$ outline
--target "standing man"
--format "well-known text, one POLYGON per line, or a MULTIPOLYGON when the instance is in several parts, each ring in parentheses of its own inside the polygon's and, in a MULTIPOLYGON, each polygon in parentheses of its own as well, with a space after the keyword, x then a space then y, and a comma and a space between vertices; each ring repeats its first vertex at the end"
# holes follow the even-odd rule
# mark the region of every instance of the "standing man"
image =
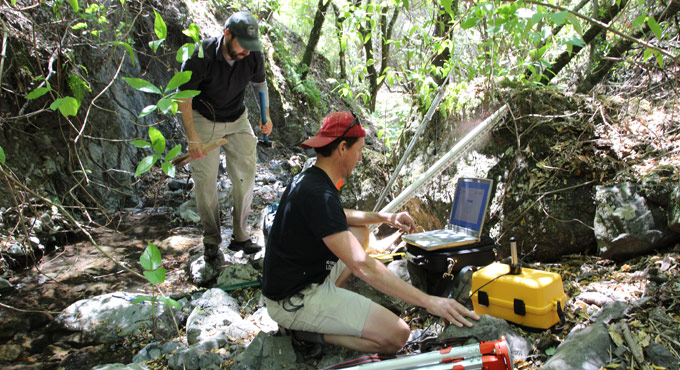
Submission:
POLYGON ((411 304, 426 308, 429 313, 439 316, 458 326, 473 326, 464 316, 477 320, 478 316, 454 300, 428 295, 406 283, 365 252, 368 242, 370 224, 387 223, 408 232, 415 231, 415 224, 408 213, 380 213, 343 209, 338 192, 334 184, 350 175, 361 157, 365 133, 357 118, 346 112, 336 112, 324 117, 319 134, 302 143, 302 147, 316 149, 317 163, 295 177, 282 196, 265 251, 263 285, 263 293, 269 314, 281 327, 292 330, 293 340, 340 345, 358 351, 372 353, 393 353, 402 348, 411 333, 406 323, 389 310, 363 296, 341 288, 351 273, 382 292, 411 304))
POLYGON ((201 148, 206 143, 223 137, 228 140, 222 147, 226 155, 227 173, 231 180, 234 203, 233 212, 233 232, 229 249, 236 251, 242 250, 249 255, 261 249, 251 242, 247 223, 252 201, 256 163, 256 151, 257 139, 248 120, 244 99, 247 86, 251 85, 257 97, 260 91, 265 91, 266 125, 259 124, 263 133, 269 135, 272 130, 272 121, 270 117, 264 65, 265 61, 258 35, 258 25, 256 19, 248 12, 237 12, 226 21, 223 36, 202 40, 203 58, 199 57, 198 47, 190 59, 182 64, 182 71, 192 71, 191 80, 180 88, 184 90, 201 90, 200 94, 193 99, 184 99, 179 104, 182 122, 186 132, 190 155, 193 160, 191 167, 195 185, 195 193, 198 211, 203 228, 204 255, 207 262, 221 264, 224 258, 218 247, 221 241, 219 202, 216 183, 220 158, 218 149, 205 153, 201 148))

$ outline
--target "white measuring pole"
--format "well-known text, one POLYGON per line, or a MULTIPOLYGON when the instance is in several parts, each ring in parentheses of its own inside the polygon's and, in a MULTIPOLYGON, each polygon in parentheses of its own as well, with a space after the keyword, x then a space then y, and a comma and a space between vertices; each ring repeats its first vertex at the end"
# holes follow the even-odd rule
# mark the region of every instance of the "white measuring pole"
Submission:
POLYGON ((491 130, 494 124, 499 120, 507 113, 508 109, 507 105, 504 105, 484 121, 478 125, 454 145, 454 146, 445 156, 440 159, 426 171, 423 175, 410 185, 388 204, 379 211, 382 212, 393 212, 399 209, 415 194, 417 190, 431 181, 431 179, 440 174, 470 148, 476 144, 483 136, 483 134, 491 130))
POLYGON ((472 344, 466 346, 454 348, 450 347, 440 351, 435 351, 426 353, 387 360, 347 368, 344 370, 369 370, 373 369, 386 370, 390 370, 411 369, 438 364, 447 359, 471 359, 478 358, 481 360, 482 356, 479 344, 472 344))

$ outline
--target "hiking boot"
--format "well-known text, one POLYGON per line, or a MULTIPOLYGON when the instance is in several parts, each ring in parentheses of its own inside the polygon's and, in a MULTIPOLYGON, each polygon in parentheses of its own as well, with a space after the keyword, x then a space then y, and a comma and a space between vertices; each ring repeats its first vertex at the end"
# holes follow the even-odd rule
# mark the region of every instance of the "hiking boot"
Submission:
POLYGON ((214 267, 221 267, 225 261, 224 256, 219 247, 219 245, 215 244, 208 243, 204 243, 204 259, 206 264, 209 264, 214 267))
POLYGON ((252 254, 256 253, 260 251, 261 247, 255 244, 249 239, 239 242, 233 239, 228 247, 229 250, 236 251, 242 251, 246 254, 252 254))

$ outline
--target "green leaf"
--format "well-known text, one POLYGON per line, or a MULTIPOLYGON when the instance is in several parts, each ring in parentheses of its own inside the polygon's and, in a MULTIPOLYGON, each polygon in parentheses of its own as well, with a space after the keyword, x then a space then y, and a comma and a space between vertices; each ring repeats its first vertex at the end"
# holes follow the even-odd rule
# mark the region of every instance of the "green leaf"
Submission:
POLYGON ((79 8, 78 0, 68 0, 72 8, 73 8, 74 12, 78 12, 79 8))
POLYGON ((150 283, 154 285, 163 283, 165 280, 166 272, 165 268, 159 268, 159 269, 151 271, 143 271, 144 275, 150 283))
POLYGON ((200 40, 200 28, 195 23, 191 23, 188 28, 182 31, 183 34, 187 36, 191 37, 194 42, 194 43, 198 43, 200 40))
POLYGON ((663 56, 660 51, 655 50, 654 53, 658 64, 662 69, 664 65, 663 56))
POLYGON ((574 37, 572 38, 564 41, 569 46, 577 46, 581 47, 585 46, 585 44, 583 40, 579 37, 574 37))
POLYGON ((179 72, 174 75, 169 82, 165 90, 166 95, 167 93, 176 89, 180 86, 190 81, 192 73, 191 71, 186 71, 182 72, 179 72))
POLYGON ((3 149, 0 145, 0 163, 2 163, 4 165, 6 161, 6 157, 3 149))
POLYGON ((651 57, 654 52, 654 50, 650 48, 646 48, 643 54, 643 58, 645 62, 646 61, 651 57))
POLYGON ((142 303, 146 301, 153 301, 153 299, 151 297, 147 296, 139 296, 131 301, 131 303, 136 304, 142 303))
POLYGON ((140 262, 142 266, 145 270, 155 270, 162 266, 162 258, 159 250, 153 243, 149 242, 146 249, 140 257, 140 262))
POLYGON ((148 171, 155 163, 157 159, 157 157, 153 155, 151 155, 146 157, 139 163, 135 173, 134 177, 137 177, 142 174, 148 171))
POLYGON ((547 349, 546 348, 545 354, 549 356, 553 356, 556 350, 555 347, 551 347, 547 349))
POLYGON ((177 92, 170 95, 168 97, 174 100, 175 99, 179 99, 192 98, 199 95, 201 92, 197 90, 183 90, 178 92, 177 92))
POLYGON ((162 95, 162 93, 160 89, 151 83, 143 79, 135 78, 123 77, 123 80, 127 82, 130 85, 137 90, 147 93, 152 93, 162 95))
POLYGON ((161 39, 159 40, 155 40, 151 41, 148 43, 149 47, 153 50, 154 53, 156 53, 159 46, 163 43, 165 39, 161 39))
POLYGON ((130 143, 137 148, 143 149, 146 148, 151 147, 151 145, 148 141, 142 140, 135 140, 130 143))
POLYGON ((177 309, 181 309, 181 305, 175 300, 171 298, 164 297, 160 296, 162 297, 158 297, 158 301, 160 301, 164 303, 169 306, 173 307, 177 309))
POLYGON ((661 41, 663 34, 660 26, 657 22, 653 16, 650 16, 647 22, 648 25, 659 41, 660 39, 661 41))
POLYGON ((80 23, 77 23, 71 27, 73 31, 74 30, 87 29, 88 27, 87 23, 83 22, 78 22, 80 23))
POLYGON ((66 117, 78 115, 77 114, 80 104, 75 98, 69 96, 55 100, 50 106, 50 109, 55 110, 59 109, 60 113, 66 117))
POLYGON ((125 42, 115 41, 111 43, 115 46, 123 46, 127 51, 130 57, 133 66, 135 65, 135 61, 134 52, 131 46, 131 45, 125 42))
POLYGON ((161 164, 161 168, 166 175, 172 178, 176 177, 175 176, 176 169, 174 165, 170 162, 166 161, 161 164))
POLYGON ((159 130, 154 127, 149 127, 148 132, 152 147, 155 152, 162 155, 165 150, 166 145, 166 141, 163 135, 159 130))
POLYGON ((571 23, 574 28, 579 35, 583 36, 583 30, 579 20, 573 13, 567 13, 566 17, 570 24, 571 23))
POLYGON ((155 105, 148 105, 150 106, 146 106, 139 115, 140 118, 145 116, 151 113, 157 109, 157 106, 155 105))
POLYGON ((643 25, 647 19, 647 15, 644 14, 639 16, 632 22, 632 27, 635 28, 639 27, 643 25))
POLYGON ((186 43, 180 47, 177 52, 176 57, 176 61, 179 63, 183 63, 190 58, 193 53, 195 49, 195 44, 191 43, 186 43))
POLYGON ((440 3, 446 12, 452 16, 455 15, 453 10, 452 7, 452 0, 441 0, 440 3))
POLYGON ((564 23, 566 18, 569 13, 568 11, 561 11, 563 12, 553 13, 549 15, 550 19, 557 25, 560 25, 564 23))
POLYGON ((164 21, 159 13, 154 9, 155 19, 154 25, 154 29, 156 36, 160 39, 165 39, 167 36, 167 27, 164 21))
POLYGON ((167 98, 162 98, 164 99, 159 100, 157 106, 158 104, 158 108, 162 113, 166 114, 169 113, 169 112, 172 107, 172 100, 167 98))
POLYGON ((177 144, 169 151, 165 157, 165 158, 166 161, 170 161, 176 157, 178 156, 181 151, 181 145, 179 144, 177 144))
POLYGON ((42 96, 53 89, 50 87, 39 87, 31 92, 24 97, 27 99, 36 99, 42 96))
POLYGON ((476 26, 479 22, 482 19, 480 18, 474 17, 470 17, 466 19, 461 23, 461 28, 464 29, 469 29, 476 26))

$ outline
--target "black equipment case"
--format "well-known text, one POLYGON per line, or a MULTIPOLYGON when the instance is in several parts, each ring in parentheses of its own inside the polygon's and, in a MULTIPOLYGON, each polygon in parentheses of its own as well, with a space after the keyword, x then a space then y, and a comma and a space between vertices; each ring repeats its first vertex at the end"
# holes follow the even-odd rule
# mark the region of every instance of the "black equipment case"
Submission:
POLYGON ((432 251, 427 251, 417 246, 407 243, 406 257, 408 261, 407 268, 411 277, 412 284, 423 291, 438 296, 451 296, 451 291, 458 286, 465 275, 466 280, 470 280, 471 274, 470 267, 482 267, 488 265, 496 260, 498 247, 494 239, 484 235, 479 242, 462 246, 458 246, 432 251))

